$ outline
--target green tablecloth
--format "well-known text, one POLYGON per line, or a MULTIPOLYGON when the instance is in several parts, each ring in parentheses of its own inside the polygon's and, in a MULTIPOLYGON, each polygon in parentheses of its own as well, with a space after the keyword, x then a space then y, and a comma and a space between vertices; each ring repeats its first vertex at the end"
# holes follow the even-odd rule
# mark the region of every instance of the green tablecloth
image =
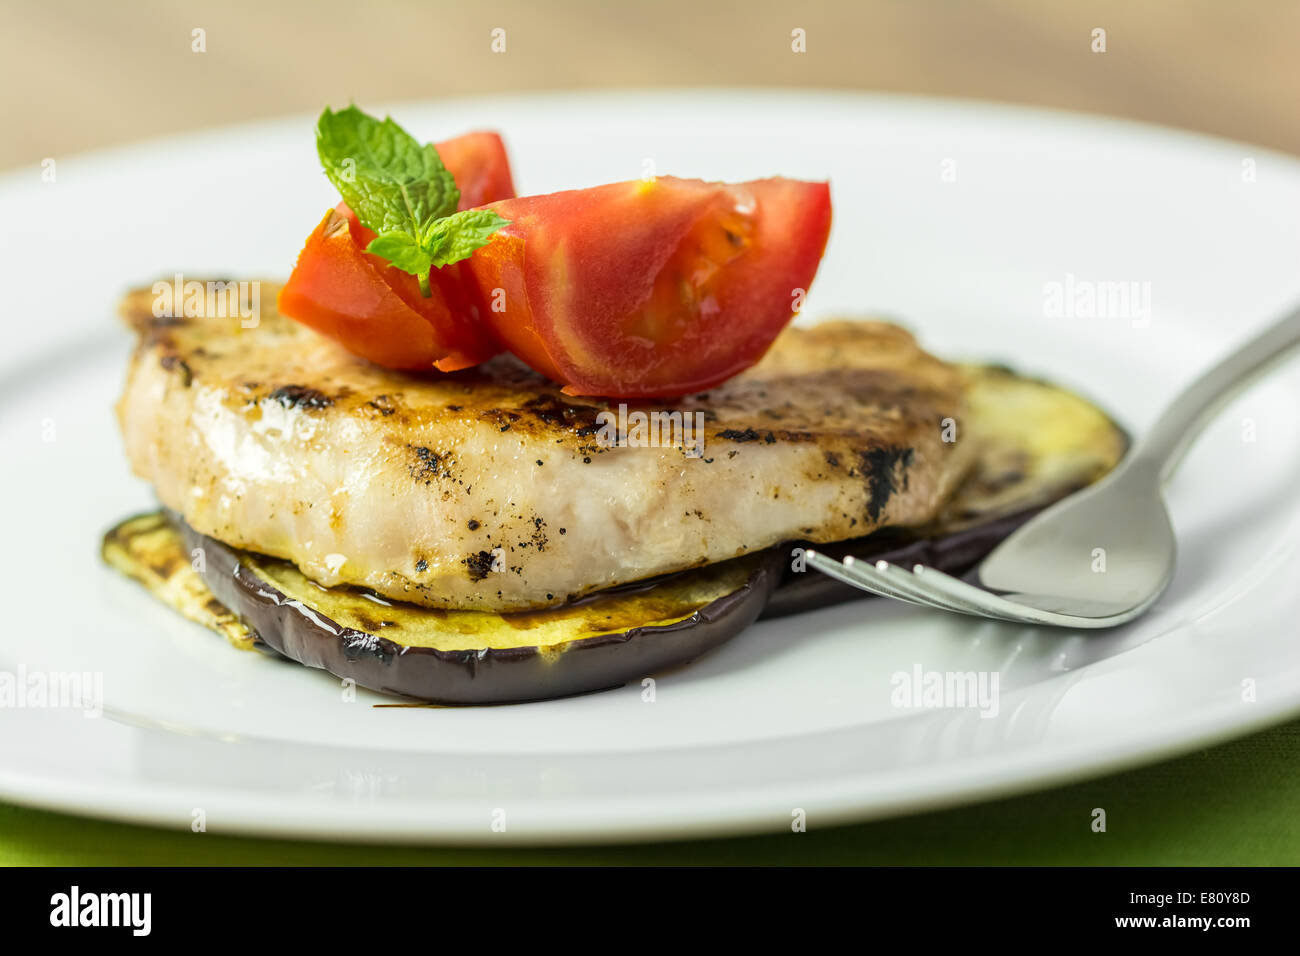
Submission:
POLYGON ((947 811, 847 827, 757 837, 632 846, 501 849, 344 846, 178 832, 95 821, 0 804, 0 865, 324 864, 759 864, 763 863, 882 864, 1300 864, 1300 721, 1231 743, 1138 770, 1039 793, 947 811), (1107 810, 1107 833, 1093 833, 1090 827, 1093 807, 1107 810))

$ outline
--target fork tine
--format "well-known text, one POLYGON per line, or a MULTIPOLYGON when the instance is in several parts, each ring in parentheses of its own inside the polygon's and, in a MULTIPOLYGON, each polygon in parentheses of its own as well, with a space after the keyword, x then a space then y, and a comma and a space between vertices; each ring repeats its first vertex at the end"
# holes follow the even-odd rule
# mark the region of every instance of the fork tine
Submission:
POLYGON ((862 573, 863 563, 853 561, 851 555, 842 563, 809 548, 804 556, 808 564, 825 574, 848 585, 885 597, 921 606, 931 606, 903 594, 878 577, 869 578, 862 573))
POLYGON ((902 574, 896 577, 887 576, 884 569, 890 566, 886 562, 880 561, 875 563, 859 561, 852 556, 846 557, 842 563, 834 563, 820 555, 822 560, 813 564, 821 570, 828 564, 833 564, 828 573, 844 582, 882 596, 929 608, 968 613, 964 607, 959 607, 930 594, 912 581, 910 575, 902 574))
POLYGON ((1077 628, 1103 628, 1125 623, 1135 617, 1135 612, 1119 613, 1101 613, 1086 615, 1068 613, 1051 606, 1060 601, 1049 596, 1017 593, 1004 596, 968 583, 934 567, 917 564, 910 571, 885 561, 865 562, 847 556, 842 563, 809 549, 805 553, 806 561, 817 570, 839 581, 872 593, 916 605, 1019 624, 1041 624, 1077 628))
POLYGON ((850 577, 861 583, 860 586, 869 587, 877 593, 923 607, 937 607, 935 603, 904 583, 901 586, 883 575, 874 564, 857 560, 851 555, 844 559, 843 565, 850 577))
POLYGON ((1016 605, 980 588, 965 583, 937 569, 917 564, 910 571, 885 561, 862 562, 849 555, 842 563, 810 549, 804 553, 807 564, 835 579, 877 595, 924 607, 1018 623, 1032 622, 1032 618, 1017 612, 1016 605))
POLYGON ((913 574, 901 567, 885 561, 877 561, 873 570, 880 578, 898 590, 932 607, 959 613, 982 615, 983 611, 973 606, 971 602, 951 599, 946 595, 928 588, 913 574))
POLYGON ((1031 620, 1026 614, 1018 610, 1018 605, 983 589, 967 583, 938 569, 918 564, 913 569, 912 576, 918 585, 953 602, 969 606, 973 610, 966 612, 1025 624, 1031 620))

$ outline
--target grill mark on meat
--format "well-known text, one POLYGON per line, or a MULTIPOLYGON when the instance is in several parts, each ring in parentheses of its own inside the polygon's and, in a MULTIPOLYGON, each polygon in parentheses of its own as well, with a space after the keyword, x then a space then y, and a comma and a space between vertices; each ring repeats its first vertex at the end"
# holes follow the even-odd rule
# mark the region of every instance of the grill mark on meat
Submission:
POLYGON ((160 360, 161 367, 169 371, 177 371, 181 379, 182 385, 187 388, 191 386, 193 379, 193 374, 189 365, 177 355, 169 353, 162 356, 160 360))
POLYGON ((270 393, 268 399, 277 402, 286 409, 298 408, 312 410, 325 409, 331 407, 334 403, 334 399, 327 396, 318 389, 300 385, 285 385, 277 388, 270 393))
POLYGON ((865 512, 872 522, 877 522, 893 495, 898 491, 900 486, 897 473, 900 464, 904 470, 902 488, 907 486, 906 470, 913 460, 913 449, 890 446, 869 449, 860 453, 862 472, 868 479, 868 498, 865 512))
POLYGON ((929 521, 975 456, 970 442, 944 445, 932 422, 964 413, 964 381, 959 370, 928 355, 900 328, 876 322, 837 322, 786 331, 758 366, 718 387, 665 405, 635 403, 632 409, 704 416, 704 457, 688 460, 664 447, 604 447, 598 439, 600 412, 617 413, 619 402, 568 395, 508 354, 454 374, 395 372, 370 365, 274 311, 275 284, 264 282, 262 320, 256 329, 240 329, 239 320, 157 321, 147 288, 127 296, 122 314, 141 336, 119 411, 132 467, 198 530, 238 546, 293 561, 322 585, 350 584, 429 607, 516 610, 730 557, 793 537, 832 542, 886 526, 929 521), (179 388, 180 362, 190 369, 193 388, 179 388), (326 559, 347 554, 341 569, 326 559))
POLYGON ((472 581, 481 581, 491 572, 494 560, 492 552, 487 551, 480 551, 467 557, 464 562, 467 567, 469 576, 472 581))
POLYGON ((412 477, 428 485, 438 478, 454 479, 455 475, 452 469, 455 460, 447 455, 442 455, 425 446, 408 445, 407 447, 414 453, 416 460, 409 468, 412 477))
POLYGON ((599 427, 595 422, 600 409, 589 405, 582 405, 564 401, 554 394, 544 394, 523 402, 522 407, 528 414, 535 418, 539 427, 573 429, 577 435, 593 434, 599 427))

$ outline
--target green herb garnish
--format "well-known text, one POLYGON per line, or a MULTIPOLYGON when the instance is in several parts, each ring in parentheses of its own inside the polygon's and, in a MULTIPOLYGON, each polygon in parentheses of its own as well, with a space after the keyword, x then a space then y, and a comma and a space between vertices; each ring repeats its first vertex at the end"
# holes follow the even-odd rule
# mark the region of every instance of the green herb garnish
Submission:
POLYGON ((395 267, 417 276, 423 296, 430 296, 430 270, 462 260, 489 242, 491 234, 509 222, 487 208, 456 212, 461 194, 432 144, 422 145, 390 118, 379 120, 352 106, 337 112, 325 108, 316 125, 317 150, 326 174, 363 225, 379 234, 365 250, 390 261, 395 267))

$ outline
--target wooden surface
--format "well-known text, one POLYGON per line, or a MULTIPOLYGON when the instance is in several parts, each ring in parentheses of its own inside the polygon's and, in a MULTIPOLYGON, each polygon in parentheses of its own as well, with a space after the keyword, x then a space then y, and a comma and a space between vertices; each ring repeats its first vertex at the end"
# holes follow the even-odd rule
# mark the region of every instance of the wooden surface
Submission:
POLYGON ((323 0, 309 4, 270 0, 0 0, 0 97, 6 130, 0 141, 0 169, 135 139, 356 101, 364 104, 510 90, 671 85, 800 85, 915 92, 1006 100, 1109 113, 1201 130, 1300 153, 1300 3, 1293 0, 985 0, 844 0, 840 2, 677 0, 641 4, 608 0, 484 0, 480 2, 323 0), (806 30, 806 53, 791 52, 791 30, 806 30), (1092 30, 1106 29, 1106 53, 1092 53, 1092 30), (506 52, 491 52, 491 30, 505 29, 506 52), (194 29, 205 30, 206 53, 191 52, 194 29))

